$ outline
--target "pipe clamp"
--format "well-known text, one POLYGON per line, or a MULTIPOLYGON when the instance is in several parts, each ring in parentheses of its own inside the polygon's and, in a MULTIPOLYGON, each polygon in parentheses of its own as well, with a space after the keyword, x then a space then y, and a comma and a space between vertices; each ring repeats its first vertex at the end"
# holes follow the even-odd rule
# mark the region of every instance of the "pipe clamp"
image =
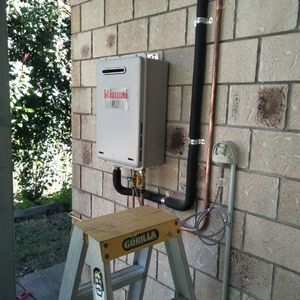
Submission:
POLYGON ((213 23, 213 18, 211 17, 206 18, 202 17, 197 17, 194 22, 194 24, 195 28, 198 24, 204 24, 209 25, 213 23))
POLYGON ((190 139, 189 142, 190 145, 204 145, 205 144, 205 140, 203 139, 190 139))

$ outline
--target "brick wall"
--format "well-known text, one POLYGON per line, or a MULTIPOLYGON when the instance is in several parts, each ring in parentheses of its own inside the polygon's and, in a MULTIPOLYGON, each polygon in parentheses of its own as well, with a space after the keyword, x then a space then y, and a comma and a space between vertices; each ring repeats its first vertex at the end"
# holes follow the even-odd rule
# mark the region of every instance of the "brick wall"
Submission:
MULTIPOLYGON (((231 260, 230 299, 299 299, 300 291, 300 92, 300 51, 299 0, 271 1, 225 0, 223 13, 215 141, 231 140, 238 146, 239 158, 234 216, 233 247, 231 260)), ((170 63, 167 127, 166 165, 147 170, 147 188, 163 193, 167 191, 184 192, 187 151, 187 144, 193 63, 194 37, 195 0, 72 0, 72 57, 73 61, 72 78, 73 190, 73 211, 84 219, 127 209, 129 202, 127 198, 116 193, 112 187, 112 166, 97 159, 95 153, 95 111, 96 61, 100 57, 139 52, 159 52, 170 63), (175 143, 178 136, 183 138, 184 146, 175 143)), ((209 247, 200 242, 196 236, 184 233, 184 239, 192 276, 198 299, 219 299, 220 292, 224 245, 209 247)), ((158 245, 153 252, 145 299, 170 299, 174 293, 164 247, 158 245)), ((202 117, 202 136, 206 137, 211 75, 213 25, 209 27, 207 41, 208 53, 202 117)), ((199 168, 198 211, 202 207, 205 149, 204 145, 201 149, 199 168)), ((131 260, 131 256, 114 262, 114 268, 118 269, 131 260)), ((212 194, 215 190, 219 169, 214 165, 213 172, 212 194)), ((117 299, 124 299, 125 291, 117 291, 117 299)), ((210 15, 214 12, 215 2, 211 1, 209 5, 210 15)), ((179 217, 187 216, 196 210, 178 213, 179 217)), ((226 189, 222 205, 226 205, 226 189)), ((128 175, 130 171, 123 169, 123 175, 128 175)))

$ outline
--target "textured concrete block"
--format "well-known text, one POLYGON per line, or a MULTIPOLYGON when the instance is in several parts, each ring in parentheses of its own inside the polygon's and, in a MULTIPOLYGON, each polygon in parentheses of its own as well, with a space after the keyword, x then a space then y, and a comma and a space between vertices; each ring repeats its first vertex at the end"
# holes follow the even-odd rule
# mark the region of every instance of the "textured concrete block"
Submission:
POLYGON ((282 221, 294 224, 300 226, 300 186, 299 182, 287 180, 285 179, 281 179, 280 196, 279 200, 278 215, 278 219, 282 221))
POLYGON ((109 27, 101 28, 93 31, 93 57, 98 57, 114 55, 116 54, 117 36, 117 27, 115 26, 111 26, 109 27))
POLYGON ((93 218, 110 214, 114 213, 114 203, 112 202, 96 196, 94 195, 92 195, 92 218, 93 218))
POLYGON ((72 114, 72 138, 79 139, 80 139, 81 133, 81 119, 79 114, 72 114))
POLYGON ((159 252, 158 253, 158 258, 157 262, 158 264, 157 269, 158 275, 157 279, 164 284, 173 289, 174 289, 174 285, 171 271, 169 263, 168 257, 166 254, 159 252))
POLYGON ((174 9, 182 7, 191 5, 196 4, 197 1, 195 0, 170 0, 170 9, 174 9))
POLYGON ((76 6, 71 8, 71 32, 72 34, 76 33, 80 31, 80 6, 76 6))
POLYGON ((72 59, 74 60, 90 58, 91 56, 91 32, 82 32, 84 33, 80 33, 74 34, 72 36, 72 59))
POLYGON ((75 188, 73 188, 72 191, 72 209, 78 213, 80 214, 84 214, 85 216, 90 217, 91 215, 91 195, 85 192, 75 188))
MULTIPOLYGON (((238 82, 254 82, 255 78, 257 56, 258 42, 255 38, 250 40, 239 41, 222 43, 220 47, 220 58, 218 83, 231 82, 231 83, 238 82)), ((208 53, 206 73, 206 82, 211 82, 212 52, 212 46, 208 46, 208 53)))
MULTIPOLYGON (((279 183, 279 179, 272 177, 239 171, 237 173, 236 194, 235 198, 234 207, 243 210, 254 213, 272 218, 276 218, 277 201, 278 197, 279 183)), ((225 203, 227 203, 227 197, 225 197, 225 203)))
POLYGON ((176 47, 185 45, 186 23, 186 11, 184 10, 177 11, 152 17, 150 20, 149 47, 150 50, 157 49, 162 49, 176 47))
POLYGON ((73 88, 72 91, 72 111, 75 113, 91 114, 91 89, 87 88, 73 88))
POLYGON ((71 1, 71 6, 73 6, 77 5, 81 3, 87 2, 89 0, 71 0, 70 3, 71 1))
MULTIPOLYGON (((233 37, 234 22, 235 6, 235 0, 225 0, 223 4, 220 39, 225 40, 232 39, 233 37)), ((195 29, 194 22, 196 18, 196 6, 188 8, 188 24, 187 45, 191 45, 195 43, 195 29)), ((207 42, 213 42, 214 38, 214 30, 215 22, 207 27, 207 42)), ((215 18, 215 1, 209 2, 208 9, 208 16, 215 18)))
POLYGON ((259 81, 277 81, 300 80, 300 33, 294 33, 292 34, 287 34, 278 36, 268 37, 262 39, 260 62, 259 73, 259 81))
MULTIPOLYGON (((233 249, 231 250, 230 265, 230 277, 229 281, 230 285, 244 292, 249 293, 255 296, 260 299, 269 300, 271 296, 272 278, 273 268, 272 264, 267 263, 242 252, 233 249)), ((221 280, 223 274, 224 256, 224 248, 222 246, 220 256, 220 267, 219 276, 221 280)))
POLYGON ((188 84, 192 84, 193 69, 194 47, 186 47, 186 48, 167 50, 164 53, 164 59, 169 62, 169 84, 171 85, 188 84))
POLYGON ((82 129, 81 127, 82 133, 82 139, 85 140, 92 141, 96 141, 96 116, 92 115, 82 115, 82 125, 81 123, 82 129))
POLYGON ((73 139, 72 142, 72 158, 73 162, 81 165, 85 165, 89 166, 91 163, 91 143, 89 142, 78 140, 73 139))
POLYGON ((294 300, 299 299, 300 293, 300 277, 299 275, 285 270, 280 268, 276 268, 275 271, 274 289, 273 294, 273 299, 276 300, 294 300))
POLYGON ((82 190, 83 190, 90 193, 95 194, 99 196, 102 196, 102 172, 98 170, 93 169, 84 167, 82 167, 81 174, 81 182, 82 190))
POLYGON ((236 86, 231 86, 230 89, 229 104, 228 123, 233 125, 258 127, 285 128, 285 115, 287 103, 288 85, 238 85, 236 86))
POLYGON ((78 61, 73 61, 72 63, 71 74, 71 78, 72 82, 71 83, 72 87, 79 87, 80 85, 80 62, 78 61))
POLYGON ((186 253, 189 265, 194 268, 202 271, 213 276, 216 276, 217 272, 218 245, 212 246, 208 246, 201 242, 198 237, 189 233, 183 232, 183 239, 186 253))
MULTIPOLYGON (((104 173, 103 186, 103 197, 113 201, 120 204, 124 206, 127 206, 128 201, 128 197, 120 194, 114 189, 113 184, 112 175, 107 173, 104 173)), ((122 182, 123 186, 128 186, 128 183, 126 178, 122 178, 122 182)), ((101 184, 101 183, 102 182, 98 183, 101 184)))
POLYGON ((86 3, 82 4, 81 8, 81 12, 82 16, 81 15, 82 23, 82 29, 83 31, 100 27, 104 25, 104 0, 93 0, 86 3))
POLYGON ((298 0, 275 1, 271 0, 258 1, 260 0, 250 1, 244 0, 239 2, 237 13, 237 18, 236 33, 237 37, 242 37, 254 35, 259 35, 276 32, 292 30, 297 26, 298 12, 298 0))
POLYGON ((106 24, 109 24, 121 22, 127 20, 132 19, 133 13, 133 4, 132 0, 106 0, 105 15, 106 24))
POLYGON ((299 102, 300 96, 300 84, 296 84, 292 86, 292 92, 291 101, 288 119, 288 128, 291 129, 300 129, 300 100, 299 102))
POLYGON ((149 277, 148 276, 146 283, 146 285, 144 295, 144 299, 166 299, 170 299, 174 298, 174 292, 173 290, 158 282, 149 277))
POLYGON ((141 17, 148 15, 156 14, 167 10, 168 6, 168 0, 150 0, 152 1, 146 0, 135 0, 134 3, 134 18, 141 17))
POLYGON ((74 164, 72 164, 72 186, 76 188, 80 189, 81 183, 81 170, 80 165, 74 164))
POLYGON ((167 116, 167 120, 170 121, 178 121, 180 120, 181 108, 182 88, 177 86, 175 87, 169 87, 168 94, 168 99, 167 116))
POLYGON ((84 86, 95 87, 96 85, 96 60, 88 60, 86 61, 82 61, 81 64, 81 82, 82 86, 84 86))
POLYGON ((178 165, 178 160, 176 159, 171 158, 167 158, 165 163, 164 165, 147 169, 146 182, 148 184, 163 187, 174 191, 177 190, 178 165))
POLYGON ((244 250, 248 252, 260 257, 298 272, 300 271, 300 262, 299 258, 300 248, 300 237, 299 230, 282 224, 277 223, 257 217, 249 215, 247 215, 246 222, 244 250))
POLYGON ((189 141, 188 140, 189 125, 180 123, 177 124, 171 123, 167 125, 166 140, 166 151, 167 155, 169 155, 179 157, 187 158, 189 141))
POLYGON ((300 168, 294 166, 299 166, 300 160, 299 152, 300 146, 300 134, 298 133, 260 131, 254 130, 253 133, 250 168, 253 170, 277 174, 290 177, 300 178, 300 168))
POLYGON ((119 25, 118 29, 118 53, 141 52, 147 50, 147 35, 148 19, 142 19, 125 23, 119 25))

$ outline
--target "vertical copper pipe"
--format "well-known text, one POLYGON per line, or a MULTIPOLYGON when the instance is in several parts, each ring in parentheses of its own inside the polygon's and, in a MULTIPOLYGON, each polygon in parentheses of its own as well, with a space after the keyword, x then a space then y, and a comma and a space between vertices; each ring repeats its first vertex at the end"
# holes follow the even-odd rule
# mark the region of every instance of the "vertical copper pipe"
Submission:
MULTIPOLYGON (((204 203, 204 207, 206 210, 209 206, 210 189, 211 177, 211 166, 212 150, 214 134, 215 105, 217 89, 218 70, 219 64, 220 39, 221 24, 222 8, 222 0, 217 0, 216 3, 215 26, 214 33, 214 46, 213 53, 212 76, 212 80, 210 100, 210 107, 209 120, 207 144, 206 163, 205 194, 204 203)), ((207 216, 204 220, 203 227, 204 227, 207 221, 207 216)))

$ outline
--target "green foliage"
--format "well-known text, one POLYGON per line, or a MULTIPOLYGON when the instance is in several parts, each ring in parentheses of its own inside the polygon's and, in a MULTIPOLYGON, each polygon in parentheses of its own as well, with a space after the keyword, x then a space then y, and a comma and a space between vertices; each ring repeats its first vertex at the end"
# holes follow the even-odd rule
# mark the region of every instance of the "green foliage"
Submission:
POLYGON ((14 170, 22 196, 31 201, 38 199, 50 187, 56 182, 70 182, 70 172, 66 170, 70 162, 71 143, 70 132, 71 115, 70 108, 70 12, 68 0, 8 0, 8 23, 10 74, 13 154, 14 170))

